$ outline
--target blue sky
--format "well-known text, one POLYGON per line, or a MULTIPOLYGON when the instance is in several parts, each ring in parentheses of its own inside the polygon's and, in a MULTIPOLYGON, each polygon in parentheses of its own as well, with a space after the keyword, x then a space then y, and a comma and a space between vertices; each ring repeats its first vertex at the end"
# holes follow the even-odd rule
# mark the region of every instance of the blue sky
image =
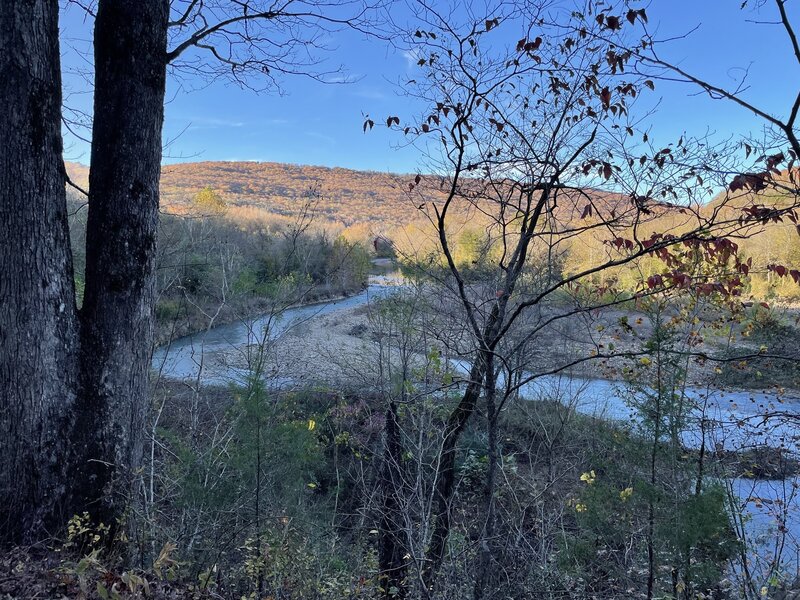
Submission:
MULTIPOLYGON (((206 82, 190 78, 169 83, 164 136, 166 143, 164 162, 211 160, 256 160, 334 166, 382 171, 414 172, 421 161, 414 148, 398 148, 399 137, 380 127, 365 135, 361 128, 365 112, 378 121, 391 114, 409 114, 409 101, 397 94, 396 81, 413 75, 414 65, 401 53, 355 32, 342 32, 331 39, 334 50, 325 56, 331 68, 343 64, 354 83, 327 85, 297 76, 283 79, 281 94, 257 94, 224 81, 206 82)), ((727 85, 749 68, 747 98, 777 114, 786 114, 800 83, 800 67, 793 61, 789 42, 777 27, 745 22, 745 18, 774 18, 774 12, 759 14, 738 10, 742 0, 653 0, 648 9, 650 24, 664 38, 685 34, 696 26, 700 27, 687 38, 670 43, 669 58, 695 73, 727 85)), ((680 84, 659 83, 655 97, 662 100, 652 120, 652 139, 672 140, 685 132, 699 135, 710 129, 719 137, 759 130, 760 126, 748 113, 729 104, 696 95, 696 90, 680 84)), ((91 24, 78 8, 72 7, 62 12, 62 40, 67 106, 87 111, 91 108, 90 85, 76 71, 90 68, 80 51, 91 47, 91 24)), ((88 163, 88 144, 65 132, 67 159, 88 163)), ((790 12, 800 23, 800 3, 788 2, 790 12)))

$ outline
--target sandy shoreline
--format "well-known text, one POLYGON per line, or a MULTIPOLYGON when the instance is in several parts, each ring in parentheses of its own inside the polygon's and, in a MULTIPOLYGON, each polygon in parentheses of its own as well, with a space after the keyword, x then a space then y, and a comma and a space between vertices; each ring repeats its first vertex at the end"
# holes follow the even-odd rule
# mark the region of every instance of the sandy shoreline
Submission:
MULTIPOLYGON (((370 316, 371 304, 354 307, 334 307, 324 314, 312 317, 290 328, 280 336, 269 350, 272 371, 279 377, 289 379, 297 384, 322 385, 342 385, 347 387, 376 386, 381 375, 378 368, 387 352, 397 352, 396 345, 370 316)), ((530 365, 538 372, 547 372, 578 357, 589 357, 593 352, 610 353, 640 352, 652 330, 651 324, 638 312, 620 310, 607 310, 595 316, 592 323, 566 323, 560 327, 543 330, 527 356, 530 365)), ((620 382, 624 381, 624 369, 637 366, 639 357, 626 358, 596 359, 580 362, 565 372, 571 376, 620 382)), ((685 364, 688 368, 688 382, 692 385, 733 389, 720 378, 718 362, 691 359, 685 364)), ((459 358, 457 351, 449 351, 432 337, 432 342, 429 348, 418 347, 413 350, 420 358, 434 347, 445 357, 459 358)), ((780 391, 800 398, 800 386, 783 389, 775 384, 761 387, 754 386, 749 390, 780 391)), ((714 355, 723 351, 717 339, 692 349, 714 355)), ((243 367, 241 350, 232 349, 228 359, 243 367)), ((757 353, 758 345, 752 350, 757 353)))

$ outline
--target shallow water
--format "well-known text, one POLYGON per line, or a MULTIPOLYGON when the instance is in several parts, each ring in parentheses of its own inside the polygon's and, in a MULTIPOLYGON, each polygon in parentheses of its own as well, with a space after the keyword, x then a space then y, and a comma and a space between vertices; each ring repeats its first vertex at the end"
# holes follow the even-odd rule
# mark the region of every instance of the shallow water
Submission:
POLYGON ((231 365, 229 360, 231 352, 245 352, 251 345, 263 343, 267 339, 273 339, 312 318, 339 310, 365 305, 374 300, 384 297, 395 289, 382 281, 371 284, 361 293, 345 298, 285 309, 278 314, 267 314, 254 318, 214 327, 208 330, 174 340, 169 344, 155 350, 152 359, 152 368, 168 379, 179 380, 198 380, 205 384, 213 385, 241 384, 246 381, 248 370, 231 365))
MULTIPOLYGON (((343 309, 361 306, 385 297, 398 289, 393 278, 375 277, 365 291, 347 298, 287 309, 279 315, 263 315, 257 318, 215 327, 209 330, 178 339, 154 352, 152 366, 164 377, 175 380, 193 380, 208 384, 221 385, 245 382, 248 373, 246 369, 230 364, 231 352, 243 352, 267 338, 273 339, 312 318, 343 309)), ((786 448, 789 453, 800 456, 800 437, 797 426, 783 418, 765 418, 775 411, 800 415, 800 397, 780 395, 776 392, 762 392, 693 387, 683 389, 688 405, 703 407, 703 411, 686 415, 687 423, 694 423, 682 436, 683 443, 690 447, 698 448, 705 436, 706 448, 733 450, 767 445, 786 448)), ((792 577, 800 564, 800 498, 792 480, 779 481, 734 479, 727 482, 740 501, 740 508, 747 515, 746 534, 757 548, 759 571, 766 572, 771 559, 778 551, 792 577), (783 546, 775 546, 776 534, 783 523, 787 530, 783 546)), ((621 382, 561 375, 548 375, 531 381, 520 388, 520 396, 527 399, 555 399, 570 403, 583 414, 636 424, 635 412, 626 399, 626 390, 621 382)), ((457 371, 468 374, 469 364, 463 361, 451 361, 457 371)), ((273 378, 271 384, 288 384, 292 382, 273 378)))

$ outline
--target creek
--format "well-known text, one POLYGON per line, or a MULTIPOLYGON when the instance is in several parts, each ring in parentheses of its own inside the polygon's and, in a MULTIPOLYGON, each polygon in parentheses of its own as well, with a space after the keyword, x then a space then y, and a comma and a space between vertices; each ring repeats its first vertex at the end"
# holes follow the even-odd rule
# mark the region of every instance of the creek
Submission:
MULTIPOLYGON (((246 361, 231 360, 231 353, 246 353, 247 349, 264 342, 265 330, 273 338, 311 319, 337 311, 365 306, 400 289, 395 285, 387 285, 387 278, 373 277, 365 291, 346 298, 288 308, 277 314, 268 314, 252 319, 213 327, 205 331, 178 339, 154 351, 152 368, 170 380, 190 380, 209 385, 242 384, 249 372, 239 365, 246 361)), ((682 441, 688 448, 699 448, 704 438, 706 448, 712 450, 739 450, 767 446, 784 448, 787 454, 800 458, 800 433, 794 420, 768 417, 774 413, 800 415, 800 397, 779 395, 775 390, 761 392, 690 386, 681 391, 696 414, 686 414, 686 423, 696 423, 683 432, 682 441)), ((785 523, 786 533, 781 553, 792 577, 800 564, 800 494, 793 479, 778 480, 736 478, 727 482, 740 501, 740 508, 747 517, 745 531, 751 541, 758 544, 757 554, 763 571, 778 548, 775 544, 781 526, 785 523)), ((623 384, 617 381, 561 375, 548 375, 531 381, 520 388, 520 397, 531 400, 546 398, 569 402, 581 413, 636 425, 636 415, 623 384)), ((457 371, 468 372, 468 363, 452 361, 457 371)), ((279 380, 271 383, 288 384, 292 382, 279 380)))

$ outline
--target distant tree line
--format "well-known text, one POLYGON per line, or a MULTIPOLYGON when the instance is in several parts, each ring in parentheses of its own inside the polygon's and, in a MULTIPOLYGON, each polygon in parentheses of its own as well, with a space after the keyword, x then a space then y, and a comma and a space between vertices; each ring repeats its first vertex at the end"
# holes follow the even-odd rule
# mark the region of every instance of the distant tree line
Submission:
MULTIPOLYGON (((206 328, 209 313, 219 312, 216 323, 250 317, 286 302, 301 303, 352 294, 366 287, 372 253, 360 243, 315 226, 312 215, 288 223, 267 218, 241 220, 227 212, 227 205, 221 194, 206 187, 190 200, 189 209, 182 214, 161 214, 158 232, 159 246, 156 258, 156 343, 164 343, 168 338, 206 328)), ((78 242, 86 236, 86 213, 78 195, 70 193, 70 235, 78 242)), ((75 243, 74 253, 76 292, 80 305, 85 287, 85 255, 79 242, 75 243)))

